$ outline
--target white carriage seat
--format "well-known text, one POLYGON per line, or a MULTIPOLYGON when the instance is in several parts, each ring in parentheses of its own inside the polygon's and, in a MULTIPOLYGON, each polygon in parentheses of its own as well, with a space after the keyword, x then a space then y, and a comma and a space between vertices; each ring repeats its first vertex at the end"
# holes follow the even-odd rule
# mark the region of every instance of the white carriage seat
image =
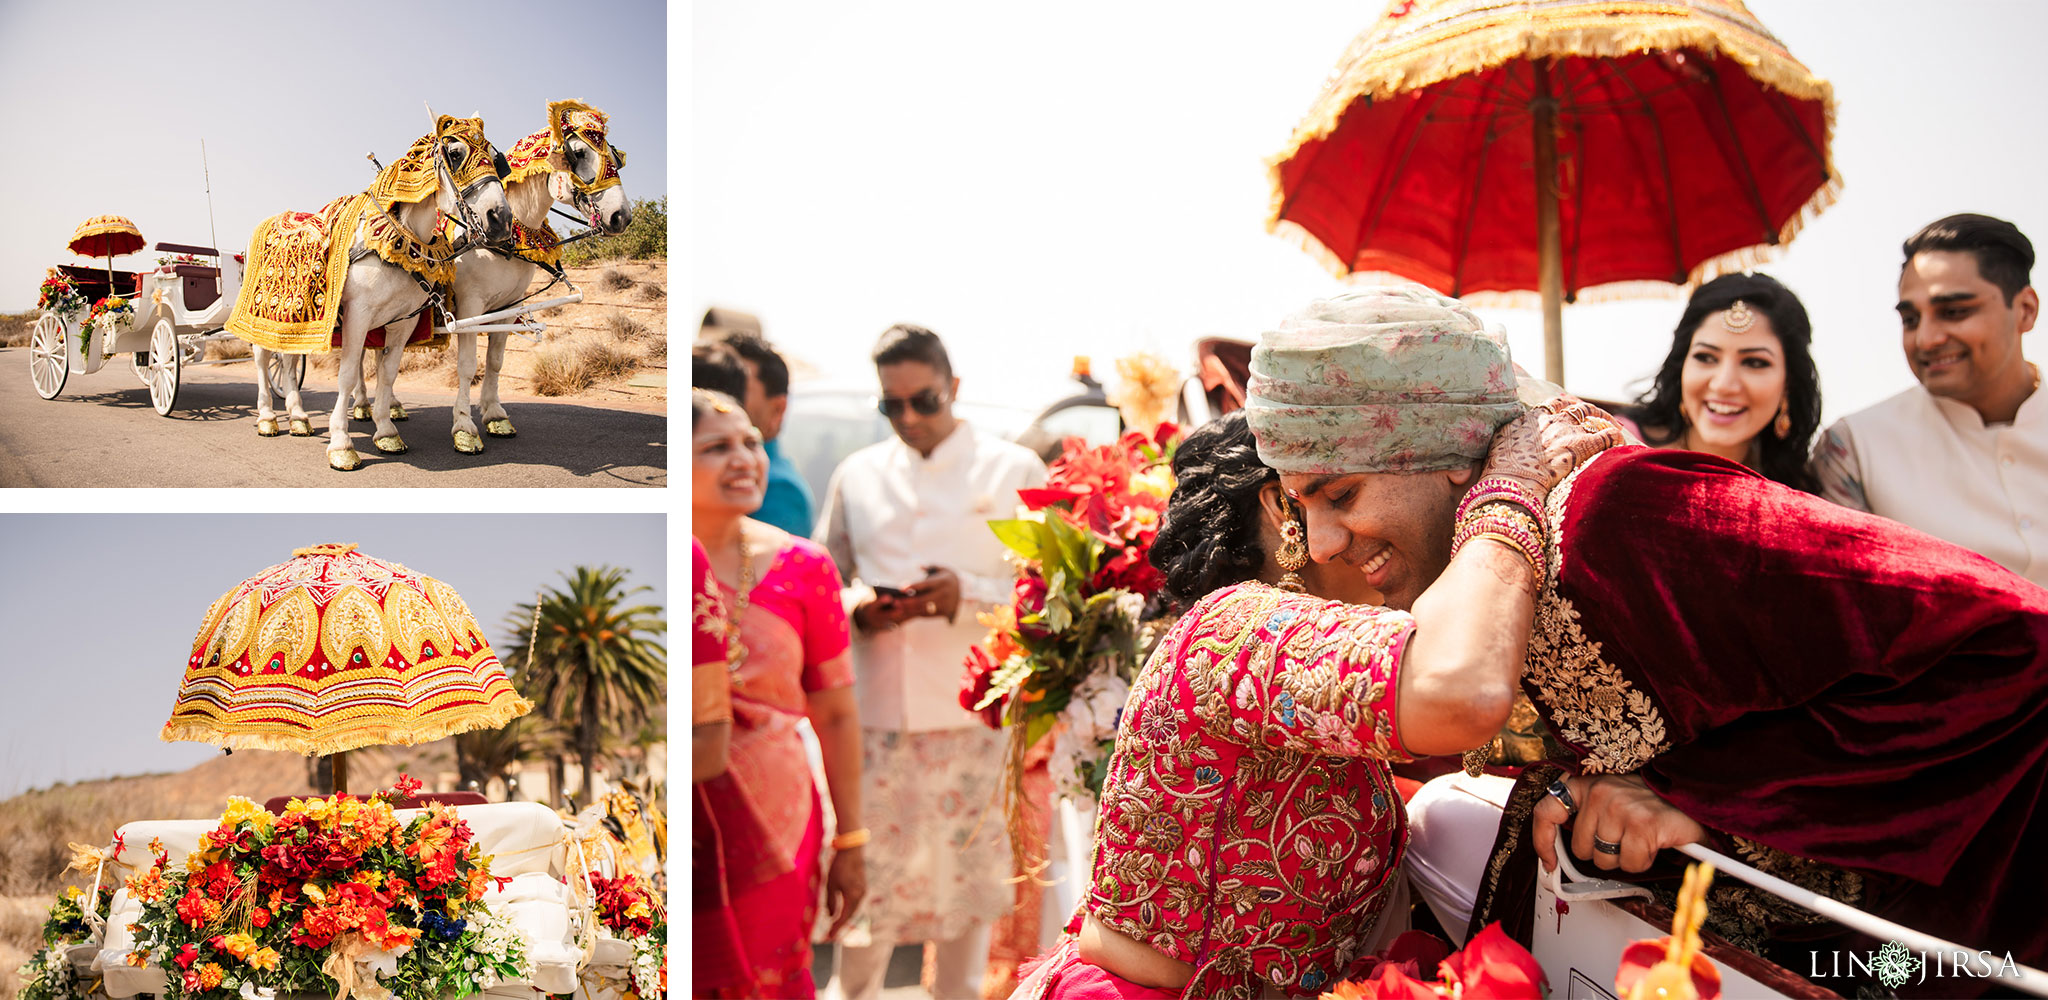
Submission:
POLYGON ((523 939, 533 972, 531 987, 553 995, 575 992, 582 955, 574 940, 568 887, 554 876, 540 872, 528 872, 516 876, 501 889, 494 885, 486 891, 483 901, 494 912, 510 920, 523 939))
POLYGON ((1515 784, 1512 779, 1490 775, 1471 777, 1461 772, 1434 778, 1423 786, 1408 804, 1409 840, 1406 857, 1409 877, 1455 945, 1463 946, 1471 914, 1506 804, 1515 784))

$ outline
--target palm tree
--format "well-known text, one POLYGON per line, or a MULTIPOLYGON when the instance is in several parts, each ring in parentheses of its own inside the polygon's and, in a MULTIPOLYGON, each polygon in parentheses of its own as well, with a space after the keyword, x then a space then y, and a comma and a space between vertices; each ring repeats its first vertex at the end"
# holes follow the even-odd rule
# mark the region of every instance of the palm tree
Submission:
POLYGON ((519 605, 507 621, 517 636, 502 662, 516 673, 520 690, 566 727, 574 718, 575 748, 581 760, 584 798, 591 796, 601 729, 622 729, 643 723, 651 707, 666 700, 666 653, 658 637, 667 631, 662 608, 652 605, 623 606, 630 596, 651 587, 626 588, 626 571, 606 566, 578 567, 564 577, 568 587, 542 597, 536 622, 534 605, 519 605))
POLYGON ((559 754, 565 742, 560 731, 549 718, 527 715, 510 721, 500 728, 479 730, 459 734, 452 738, 462 787, 467 788, 473 784, 479 792, 487 793, 491 781, 496 778, 506 785, 508 798, 512 797, 513 773, 518 764, 553 753, 559 754))

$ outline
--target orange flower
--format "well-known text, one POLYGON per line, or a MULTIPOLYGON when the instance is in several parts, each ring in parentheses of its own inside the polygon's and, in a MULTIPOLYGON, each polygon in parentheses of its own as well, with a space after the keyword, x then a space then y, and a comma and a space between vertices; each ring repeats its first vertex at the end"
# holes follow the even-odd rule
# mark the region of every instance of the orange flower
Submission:
POLYGON ((281 957, 279 953, 272 948, 264 947, 250 954, 247 959, 247 964, 256 969, 267 971, 274 970, 278 967, 281 957))
POLYGON ((245 932, 239 932, 224 936, 220 939, 219 948, 239 959, 247 959, 257 948, 257 943, 251 935, 245 932))
POLYGON ((201 986, 205 989, 212 989, 218 987, 224 978, 224 971, 219 964, 208 962, 199 969, 201 986))

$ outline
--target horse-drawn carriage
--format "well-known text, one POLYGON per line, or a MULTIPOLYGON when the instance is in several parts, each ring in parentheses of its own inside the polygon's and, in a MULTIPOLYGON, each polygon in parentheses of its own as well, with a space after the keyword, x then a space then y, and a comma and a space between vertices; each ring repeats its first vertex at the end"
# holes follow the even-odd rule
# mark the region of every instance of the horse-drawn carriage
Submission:
MULTIPOLYGON (((70 374, 92 375, 118 355, 129 354, 133 371, 148 389, 153 409, 166 416, 175 407, 184 367, 225 363, 234 359, 207 360, 206 345, 236 339, 223 328, 242 280, 241 258, 207 247, 160 242, 153 249, 168 256, 149 269, 134 272, 67 265, 53 267, 43 286, 42 313, 32 327, 30 358, 31 377, 39 397, 53 400, 63 389, 70 374)), ((303 371, 304 357, 272 360, 279 377, 287 359, 303 371)), ((134 250, 144 245, 136 232, 134 250)))

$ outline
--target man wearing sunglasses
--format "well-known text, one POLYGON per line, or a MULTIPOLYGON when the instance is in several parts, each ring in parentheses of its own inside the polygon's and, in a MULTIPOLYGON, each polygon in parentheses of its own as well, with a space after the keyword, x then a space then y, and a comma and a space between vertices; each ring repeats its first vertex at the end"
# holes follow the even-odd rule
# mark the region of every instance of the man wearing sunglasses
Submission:
POLYGON ((820 512, 817 536, 838 564, 855 627, 852 650, 864 737, 863 810, 873 834, 866 848, 870 894, 838 949, 830 997, 877 997, 895 944, 936 942, 935 997, 978 996, 988 951, 988 927, 1013 903, 1008 845, 997 824, 984 822, 984 809, 1002 774, 1004 738, 959 706, 958 691, 963 659, 985 632, 976 615, 1011 600, 1014 576, 987 522, 1015 511, 1018 490, 1042 485, 1047 469, 1032 451, 977 431, 951 413, 959 384, 940 338, 919 326, 897 325, 882 333, 873 353, 881 390, 877 405, 896 437, 853 453, 835 470, 820 512))

